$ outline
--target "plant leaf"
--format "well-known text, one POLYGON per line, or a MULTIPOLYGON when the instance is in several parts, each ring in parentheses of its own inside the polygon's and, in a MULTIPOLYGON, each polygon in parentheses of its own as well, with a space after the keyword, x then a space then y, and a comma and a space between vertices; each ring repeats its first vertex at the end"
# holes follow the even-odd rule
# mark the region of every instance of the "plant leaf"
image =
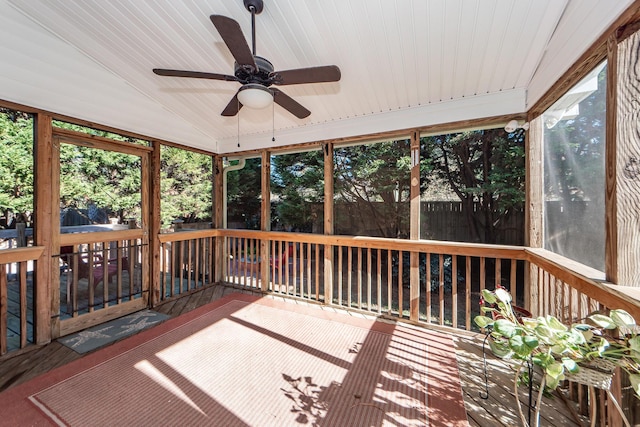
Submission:
POLYGON ((482 292, 482 296, 486 303, 491 304, 495 304, 497 300, 494 294, 494 293, 487 289, 483 289, 482 292))
POLYGON ((502 343, 499 343, 493 340, 489 340, 489 345, 491 350, 493 354, 500 358, 505 359, 509 359, 514 353, 509 347, 502 343))
POLYGON ((640 336, 637 335, 629 339, 628 343, 631 350, 636 352, 640 352, 640 336))
POLYGON ((562 358, 562 363, 564 367, 564 369, 571 373, 576 373, 579 371, 579 367, 577 363, 572 359, 568 358, 564 357, 566 358, 562 358))
POLYGON ((640 397, 640 374, 630 374, 629 377, 630 382, 633 389, 636 394, 636 395, 640 397))
POLYGON ((504 303, 510 303, 512 300, 510 293, 504 289, 500 288, 499 288, 495 290, 495 295, 498 300, 504 303))
POLYGON ((512 322, 506 319, 499 319, 494 322, 494 330, 503 336, 509 338, 516 334, 516 325, 512 322))
POLYGON ((567 326, 561 323, 558 319, 550 315, 546 317, 547 324, 549 327, 555 331, 563 332, 568 330, 567 326))
POLYGON ((565 379, 564 374, 559 375, 558 377, 553 377, 547 374, 546 376, 545 374, 546 382, 546 387, 547 387, 552 390, 556 389, 561 381, 565 379))
POLYGON ((613 329, 617 328, 615 323, 612 319, 607 316, 600 314, 594 314, 587 317, 591 320, 598 326, 605 329, 613 329))
POLYGON ((619 327, 625 327, 630 328, 636 325, 635 319, 628 313, 624 310, 620 309, 615 309, 610 311, 610 316, 614 323, 619 327))
POLYGON ((564 373, 564 364, 556 361, 547 366, 546 371, 547 375, 548 375, 554 378, 557 378, 564 373))
POLYGON ((545 353, 541 353, 533 357, 532 359, 534 363, 544 369, 546 369, 549 365, 555 361, 555 359, 550 355, 545 353))
POLYGON ((539 341, 537 337, 531 335, 527 335, 523 337, 524 341, 524 342, 529 348, 534 349, 538 347, 539 343, 539 341))
POLYGON ((485 328, 491 325, 493 325, 494 321, 494 320, 486 316, 476 316, 474 319, 474 323, 479 327, 484 329, 485 328))
POLYGON ((598 346, 598 353, 601 357, 602 356, 604 352, 608 349, 610 345, 609 342, 605 339, 603 338, 602 337, 598 346))

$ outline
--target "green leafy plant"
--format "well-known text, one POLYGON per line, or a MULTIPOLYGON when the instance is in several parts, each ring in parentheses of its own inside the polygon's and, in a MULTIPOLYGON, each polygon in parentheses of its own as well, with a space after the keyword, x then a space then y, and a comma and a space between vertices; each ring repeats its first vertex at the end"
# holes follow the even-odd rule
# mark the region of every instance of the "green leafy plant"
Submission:
MULTIPOLYGON (((611 310, 608 315, 597 313, 589 315, 583 322, 566 326, 555 317, 550 315, 533 318, 519 316, 512 303, 511 295, 504 288, 498 288, 494 291, 485 289, 482 293, 484 304, 481 310, 485 315, 476 316, 474 322, 490 334, 489 344, 493 354, 501 358, 517 360, 521 362, 517 367, 514 387, 517 395, 517 384, 524 364, 529 361, 540 368, 543 372, 540 388, 554 390, 562 380, 569 379, 593 362, 604 361, 613 369, 618 366, 628 373, 631 384, 637 396, 640 397, 640 339, 634 318, 625 311, 620 309, 611 310)), ((524 425, 526 425, 520 406, 517 406, 524 425)), ((537 411, 539 411, 541 392, 538 399, 537 411)))

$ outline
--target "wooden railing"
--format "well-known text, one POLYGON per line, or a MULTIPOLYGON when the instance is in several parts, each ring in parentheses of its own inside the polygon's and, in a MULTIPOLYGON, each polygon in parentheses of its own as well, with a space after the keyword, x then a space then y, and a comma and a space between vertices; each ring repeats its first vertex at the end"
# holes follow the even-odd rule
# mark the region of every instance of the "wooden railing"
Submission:
MULTIPOLYGON (((478 314, 481 290, 500 285, 510 290, 517 304, 529 309, 535 316, 551 314, 566 323, 579 321, 595 310, 622 308, 640 320, 640 302, 628 290, 605 282, 603 274, 544 250, 521 247, 344 236, 330 236, 294 233, 207 229, 158 235, 160 253, 158 289, 151 289, 158 297, 153 304, 194 292, 221 281, 239 287, 266 292, 418 323, 465 330, 477 330, 471 320, 478 314)), ((0 264, 5 268, 0 273, 0 353, 5 354, 8 348, 24 347, 31 343, 33 283, 27 272, 43 251, 43 247, 27 247, 0 251, 0 264), (9 346, 9 339, 20 341, 9 346)), ((116 304, 132 295, 122 278, 132 271, 138 271, 142 282, 155 282, 142 273, 151 270, 145 263, 140 230, 125 230, 117 232, 61 235, 60 246, 73 248, 68 257, 69 268, 66 279, 71 281, 70 292, 74 292, 80 269, 77 264, 83 256, 99 255, 102 260, 109 260, 117 273, 115 303, 103 295, 104 305, 116 304)), ((577 389, 573 398, 587 406, 586 391, 577 389)), ((71 297, 71 316, 77 315, 79 301, 71 297)), ((105 268, 106 264, 92 263, 89 268, 105 268)), ((89 285, 88 307, 92 307, 92 293, 89 285)), ((87 281, 96 279, 89 273, 87 281)))
POLYGON ((479 311, 480 292, 485 288, 492 289, 500 285, 510 290, 517 304, 528 309, 535 315, 551 314, 568 323, 580 319, 597 309, 624 308, 640 320, 640 304, 604 282, 602 274, 544 250, 510 246, 343 236, 330 236, 295 233, 210 229, 161 235, 162 296, 166 298, 194 290, 214 282, 213 277, 242 288, 258 289, 287 296, 419 322, 470 330, 474 329, 472 319, 479 311), (217 266, 221 270, 219 276, 214 275, 217 266))
POLYGON ((143 257, 142 230, 133 229, 129 230, 62 234, 60 238, 60 247, 54 256, 59 259, 61 268, 60 285, 60 308, 62 321, 70 316, 75 318, 84 313, 92 313, 96 310, 112 307, 137 299, 145 299, 148 293, 143 272, 143 257))
POLYGON ((33 262, 42 255, 44 248, 38 246, 0 250, 0 355, 6 354, 9 348, 24 348, 29 344, 33 343, 33 302, 34 298, 33 291, 33 280, 29 278, 33 273, 33 262))
POLYGON ((160 249, 160 273, 159 284, 160 288, 156 293, 159 297, 159 301, 164 301, 175 298, 185 294, 200 290, 204 287, 212 285, 215 281, 215 237, 218 231, 209 229, 210 230, 184 231, 159 235, 160 249))

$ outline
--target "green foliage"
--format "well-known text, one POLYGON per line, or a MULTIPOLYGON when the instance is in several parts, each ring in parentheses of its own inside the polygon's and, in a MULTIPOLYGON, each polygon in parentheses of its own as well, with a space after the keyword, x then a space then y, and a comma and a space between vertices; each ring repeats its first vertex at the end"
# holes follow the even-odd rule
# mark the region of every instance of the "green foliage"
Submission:
POLYGON ((261 158, 246 159, 246 164, 244 168, 236 171, 229 172, 227 176, 227 210, 228 226, 234 223, 243 223, 243 228, 256 230, 260 229, 261 193, 261 158))
MULTIPOLYGON (((346 206, 336 218, 336 226, 349 234, 367 234, 383 237, 409 237, 410 164, 410 140, 399 140, 336 148, 334 152, 334 193, 336 209, 341 205, 346 206), (372 221, 366 224, 362 221, 372 221)), ((424 167, 428 167, 427 161, 424 167)))
POLYGON ((274 196, 275 211, 272 216, 272 229, 281 228, 287 230, 293 230, 309 232, 313 231, 313 223, 322 222, 324 195, 324 168, 323 153, 319 151, 309 151, 305 152, 272 156, 271 162, 272 166, 271 191, 274 196))
MULTIPOLYGON (((94 206, 106 210, 109 214, 118 216, 121 222, 127 218, 141 219, 141 158, 137 156, 62 143, 60 147, 60 198, 61 208, 74 207, 82 210, 94 206)), ((161 156, 162 224, 166 227, 175 219, 179 218, 188 222, 210 218, 212 197, 212 157, 185 150, 163 146, 161 156)), ((20 215, 33 210, 33 120, 29 115, 7 109, 0 109, 0 141, 2 148, 0 158, 0 209, 13 211, 20 215)), ((134 144, 149 145, 148 141, 140 140, 64 122, 56 121, 54 126, 134 144)))
POLYGON ((421 157, 427 159, 427 163, 432 169, 433 176, 438 177, 438 182, 447 182, 451 192, 456 194, 462 202, 471 234, 470 241, 489 243, 495 243, 506 219, 515 211, 523 209, 525 193, 524 188, 525 176, 524 132, 520 130, 510 134, 502 129, 489 129, 426 137, 421 138, 421 157), (480 208, 474 210, 474 205, 480 208))
POLYGON ((60 144, 60 199, 61 207, 71 207, 86 208, 92 204, 102 208, 107 208, 121 219, 133 217, 140 221, 141 185, 141 162, 140 157, 132 155, 66 144, 60 144))
POLYGON ((174 220, 178 219, 188 222, 210 220, 212 212, 212 160, 211 156, 173 147, 161 146, 161 223, 163 228, 168 228, 174 220))
POLYGON ((19 214, 33 211, 33 120, 30 115, 6 109, 0 109, 0 143, 1 147, 0 154, 0 210, 10 210, 19 214))
MULTIPOLYGON (((610 310, 609 315, 595 313, 587 317, 591 324, 577 324, 566 326, 553 316, 541 316, 535 319, 517 316, 511 304, 511 295, 503 289, 499 288, 494 291, 484 289, 482 293, 484 302, 490 305, 482 307, 482 312, 491 314, 491 317, 482 315, 473 320, 479 327, 490 331, 490 348, 495 355, 501 358, 525 361, 530 360, 544 371, 544 382, 549 389, 555 389, 562 380, 569 379, 580 371, 580 365, 586 365, 595 360, 603 360, 614 366, 619 366, 629 373, 632 383, 636 385, 640 384, 640 340, 635 320, 626 311, 619 309, 610 310), (621 335, 615 336, 606 332, 618 330, 621 335)), ((640 388, 634 386, 636 393, 640 398, 640 388)))

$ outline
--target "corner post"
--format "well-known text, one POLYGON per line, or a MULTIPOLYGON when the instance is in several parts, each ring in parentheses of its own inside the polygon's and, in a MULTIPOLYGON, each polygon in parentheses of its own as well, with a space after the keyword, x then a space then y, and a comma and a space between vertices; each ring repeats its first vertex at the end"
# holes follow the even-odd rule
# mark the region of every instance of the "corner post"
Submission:
MULTIPOLYGON (((334 235, 334 172, 333 143, 323 144, 324 172, 324 235, 334 235)), ((333 304, 333 279, 334 275, 333 254, 333 245, 324 245, 324 304, 333 304)))

